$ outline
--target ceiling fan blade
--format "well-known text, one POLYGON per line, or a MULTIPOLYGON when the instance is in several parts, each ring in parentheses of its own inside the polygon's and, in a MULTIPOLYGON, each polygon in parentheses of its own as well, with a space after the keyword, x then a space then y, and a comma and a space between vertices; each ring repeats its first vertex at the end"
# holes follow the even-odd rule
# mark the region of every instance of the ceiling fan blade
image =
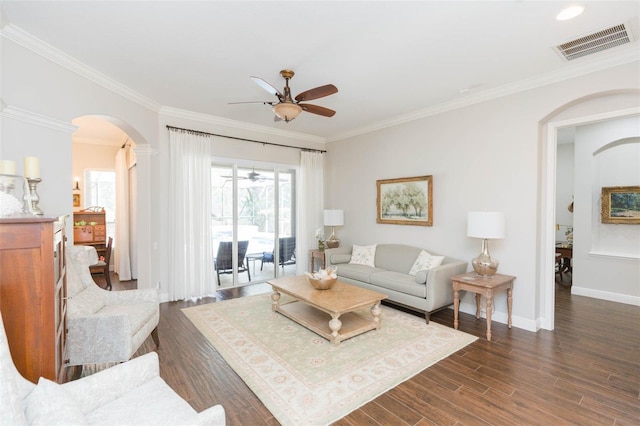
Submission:
POLYGON ((306 91, 299 94, 294 99, 299 102, 312 100, 320 98, 331 95, 338 92, 337 87, 332 84, 317 87, 306 91))
POLYGON ((299 105, 304 111, 323 116, 327 117, 331 117, 335 115, 336 111, 321 106, 309 104, 299 104, 299 105))
POLYGON ((277 102, 273 101, 243 101, 239 102, 228 102, 228 104, 253 104, 258 103, 266 105, 270 105, 272 106, 277 102))
POLYGON ((253 81, 265 90, 273 95, 277 96, 279 100, 282 100, 284 97, 281 92, 269 83, 262 79, 261 78, 252 76, 253 77, 250 77, 253 81))

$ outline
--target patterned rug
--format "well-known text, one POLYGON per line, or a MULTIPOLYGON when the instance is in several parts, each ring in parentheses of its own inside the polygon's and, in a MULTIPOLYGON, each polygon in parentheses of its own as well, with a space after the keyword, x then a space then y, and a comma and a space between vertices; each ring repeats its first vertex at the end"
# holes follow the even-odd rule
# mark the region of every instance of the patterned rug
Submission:
POLYGON ((342 342, 339 346, 334 346, 328 341, 278 313, 272 312, 270 294, 262 294, 187 308, 183 312, 220 353, 282 425, 326 425, 339 419, 383 393, 476 340, 474 336, 431 322, 427 325, 422 318, 383 306, 381 330, 368 332, 342 342))

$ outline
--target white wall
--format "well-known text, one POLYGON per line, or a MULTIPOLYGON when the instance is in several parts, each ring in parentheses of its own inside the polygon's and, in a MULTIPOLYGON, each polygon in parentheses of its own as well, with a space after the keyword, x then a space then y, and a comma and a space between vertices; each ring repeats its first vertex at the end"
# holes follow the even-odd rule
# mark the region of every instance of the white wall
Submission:
MULTIPOLYGON (((405 242, 467 260, 479 253, 481 242, 466 237, 466 213, 471 210, 495 209, 506 213, 508 234, 504 240, 492 242, 492 254, 501 261, 500 272, 517 276, 514 292, 514 326, 534 330, 542 309, 537 289, 543 284, 538 272, 539 238, 539 193, 543 170, 541 143, 541 123, 554 111, 576 99, 606 91, 639 89, 637 62, 593 73, 585 76, 428 117, 392 128, 329 144, 327 158, 326 205, 345 210, 345 226, 339 231, 343 244, 375 242, 405 242), (434 227, 375 225, 375 180, 426 174, 434 175, 434 227)), ((317 143, 221 126, 213 120, 178 117, 172 113, 163 114, 146 104, 137 103, 97 84, 5 38, 0 38, 2 67, 0 86, 4 108, 0 132, 0 157, 18 160, 35 152, 41 159, 43 179, 42 206, 46 212, 71 213, 72 164, 70 130, 63 126, 76 117, 87 115, 103 115, 115 118, 126 126, 122 129, 137 142, 139 186, 139 287, 166 286, 168 255, 166 204, 168 155, 166 124, 219 133, 315 148, 317 143), (6 112, 17 109, 27 111, 30 118, 43 116, 45 120, 21 120, 6 112)), ((253 144, 228 141, 217 151, 223 156, 270 160, 285 155, 277 148, 267 150, 253 144)), ((496 301, 496 321, 505 321, 506 300, 500 296, 496 301)), ((620 106, 614 103, 599 106, 614 110, 620 106)), ((467 297, 462 309, 470 309, 467 297)))
POLYGON ((573 214, 569 211, 568 207, 574 200, 574 143, 558 144, 557 151, 556 184, 556 224, 562 225, 556 231, 556 241, 567 241, 567 235, 566 237, 567 226, 573 226, 573 214))
MULTIPOLYGON (((507 222, 506 239, 491 242, 491 254, 500 261, 499 272, 515 276, 513 320, 515 326, 533 330, 544 322, 539 320, 544 314, 544 293, 539 291, 546 278, 540 276, 537 263, 545 261, 540 258, 540 200, 544 176, 542 129, 551 114, 574 101, 603 92, 627 88, 638 88, 638 65, 632 64, 600 72, 432 116, 395 127, 329 144, 327 162, 333 166, 327 171, 326 204, 345 210, 345 223, 340 234, 343 244, 363 244, 375 242, 404 242, 469 261, 480 251, 480 241, 466 237, 466 213, 473 210, 495 210, 505 212, 507 222), (376 179, 434 175, 434 226, 426 227, 376 224, 376 179)), ((506 323, 506 295, 501 295, 496 299, 494 319, 506 323)), ((597 108, 613 111, 622 108, 615 98, 593 99, 597 108)), ((472 299, 468 294, 463 300, 462 310, 474 313, 472 299)), ((628 282, 636 278, 634 274, 623 278, 628 282)), ((576 106, 567 116, 581 108, 576 106)))
POLYGON ((576 127, 576 167, 575 171, 576 193, 574 259, 574 268, 572 293, 625 302, 640 298, 640 225, 608 224, 600 223, 601 187, 640 185, 640 117, 636 116, 576 127))

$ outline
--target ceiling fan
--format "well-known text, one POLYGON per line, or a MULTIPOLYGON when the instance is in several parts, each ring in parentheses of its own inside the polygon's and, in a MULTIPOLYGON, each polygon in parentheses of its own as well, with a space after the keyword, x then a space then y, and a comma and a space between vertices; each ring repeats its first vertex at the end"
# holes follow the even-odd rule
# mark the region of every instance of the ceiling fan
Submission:
POLYGON ((296 74, 291 70, 281 70, 280 73, 285 80, 284 94, 269 83, 258 77, 249 77, 258 85, 268 92, 277 97, 278 101, 234 102, 231 104, 248 103, 260 103, 272 106, 272 109, 275 114, 274 121, 283 121, 288 122, 294 119, 303 111, 327 117, 331 117, 335 115, 335 111, 321 106, 311 104, 301 103, 307 101, 317 99, 331 95, 338 92, 337 87, 332 84, 317 87, 303 92, 292 98, 289 81, 296 74))
MULTIPOLYGON (((252 171, 250 172, 245 176, 237 176, 238 181, 239 180, 249 180, 252 182, 267 180, 272 180, 272 178, 267 177, 255 171, 255 168, 252 168, 252 171)), ((231 179, 234 177, 232 176, 220 176, 227 179, 231 179)))

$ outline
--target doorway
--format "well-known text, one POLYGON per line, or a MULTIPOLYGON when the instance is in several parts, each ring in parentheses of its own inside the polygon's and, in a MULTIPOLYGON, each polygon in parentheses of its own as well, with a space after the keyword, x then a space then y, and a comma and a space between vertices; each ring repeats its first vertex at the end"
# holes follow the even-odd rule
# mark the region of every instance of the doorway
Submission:
POLYGON ((99 116, 81 116, 71 122, 79 128, 73 135, 72 164, 74 211, 78 211, 92 207, 103 207, 106 212, 107 234, 105 240, 113 237, 113 251, 110 269, 116 273, 120 281, 134 280, 138 278, 137 263, 136 195, 137 189, 136 160, 134 149, 136 144, 120 126, 109 121, 109 117, 99 116))
POLYGON ((640 114, 640 109, 636 106, 615 111, 601 112, 589 115, 565 119, 558 118, 565 111, 577 105, 582 105, 603 97, 629 95, 631 105, 637 105, 638 91, 630 91, 623 93, 608 93, 590 97, 570 103, 558 109, 548 116, 547 120, 543 120, 542 140, 543 140, 541 157, 544 169, 541 180, 540 227, 541 231, 539 245, 540 254, 539 273, 540 277, 541 323, 541 328, 553 331, 555 320, 555 279, 556 207, 556 180, 558 133, 561 128, 572 127, 640 114))

